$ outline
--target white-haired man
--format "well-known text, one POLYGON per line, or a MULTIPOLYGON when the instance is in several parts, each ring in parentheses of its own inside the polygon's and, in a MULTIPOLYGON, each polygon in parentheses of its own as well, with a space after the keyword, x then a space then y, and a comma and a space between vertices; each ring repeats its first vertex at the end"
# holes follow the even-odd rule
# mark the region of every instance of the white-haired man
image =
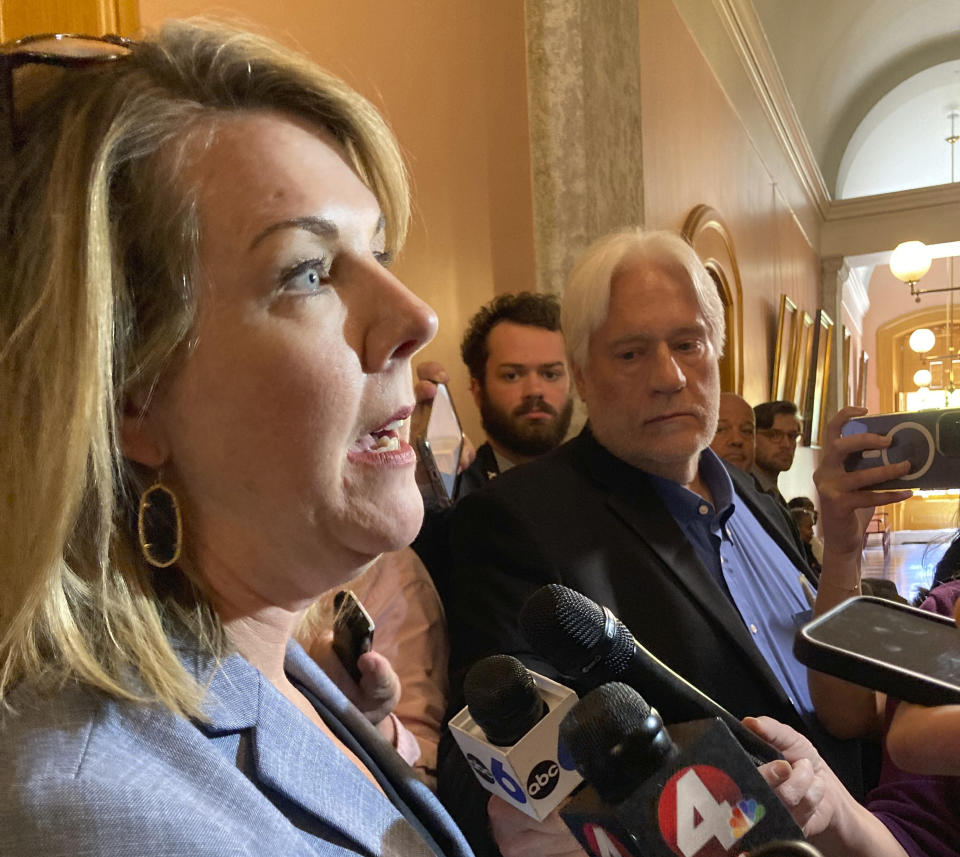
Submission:
MULTIPOLYGON (((529 648, 515 619, 526 598, 544 584, 562 583, 611 608, 644 646, 737 716, 764 713, 811 735, 832 764, 854 784, 859 767, 853 748, 836 743, 817 730, 804 669, 790 653, 797 620, 809 609, 799 578, 809 573, 804 556, 771 498, 757 491, 749 474, 723 464, 708 447, 716 432, 720 390, 719 363, 724 337, 724 309, 712 280, 690 246, 673 233, 630 230, 612 234, 594 244, 575 266, 563 298, 562 323, 575 384, 589 411, 589 424, 578 437, 534 462, 519 467, 459 503, 453 521, 454 579, 448 613, 451 642, 451 686, 455 708, 463 675, 473 662, 490 653, 511 652, 539 673, 558 679, 558 671, 529 648)), ((496 834, 503 814, 496 806, 490 808, 496 834)), ((442 762, 440 792, 445 792, 442 762)))

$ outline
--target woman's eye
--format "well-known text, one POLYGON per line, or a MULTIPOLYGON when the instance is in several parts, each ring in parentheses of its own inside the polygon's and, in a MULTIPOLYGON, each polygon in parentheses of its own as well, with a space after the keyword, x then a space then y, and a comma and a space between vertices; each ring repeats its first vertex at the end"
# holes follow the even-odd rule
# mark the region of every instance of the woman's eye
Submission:
POLYGON ((329 278, 329 271, 327 267, 321 260, 311 259, 299 263, 283 271, 280 278, 280 290, 308 293, 319 291, 329 278))

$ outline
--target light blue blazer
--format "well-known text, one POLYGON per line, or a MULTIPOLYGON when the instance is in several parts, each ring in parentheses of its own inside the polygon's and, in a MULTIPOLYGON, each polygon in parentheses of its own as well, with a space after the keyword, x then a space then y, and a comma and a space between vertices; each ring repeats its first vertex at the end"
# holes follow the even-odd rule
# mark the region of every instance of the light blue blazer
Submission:
MULTIPOLYGON (((308 695, 312 694, 332 730, 356 737, 355 751, 378 768, 387 799, 317 728, 242 657, 232 654, 213 675, 204 709, 210 722, 193 722, 160 710, 118 701, 82 687, 70 686, 53 698, 38 696, 29 686, 18 687, 8 699, 16 713, 0 715, 0 856, 5 857, 206 857, 247 854, 251 857, 377 855, 472 857, 469 846, 430 791, 296 643, 290 643, 285 664, 287 673, 308 695), (400 802, 408 808, 407 818, 396 808, 400 802)), ((210 662, 195 652, 185 654, 184 662, 197 677, 209 676, 210 662)))

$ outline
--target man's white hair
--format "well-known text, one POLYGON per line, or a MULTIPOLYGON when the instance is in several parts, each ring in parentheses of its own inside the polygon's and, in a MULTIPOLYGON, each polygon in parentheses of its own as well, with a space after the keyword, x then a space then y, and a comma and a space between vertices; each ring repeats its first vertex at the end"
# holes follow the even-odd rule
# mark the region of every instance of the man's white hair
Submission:
POLYGON ((639 226, 609 234, 595 241, 574 265, 562 298, 561 324, 571 365, 586 368, 590 335, 603 324, 608 314, 612 281, 618 274, 635 265, 646 265, 659 268, 692 287, 708 328, 708 336, 718 355, 722 355, 725 339, 725 322, 724 307, 715 283, 691 246, 676 233, 668 231, 646 231, 639 226))

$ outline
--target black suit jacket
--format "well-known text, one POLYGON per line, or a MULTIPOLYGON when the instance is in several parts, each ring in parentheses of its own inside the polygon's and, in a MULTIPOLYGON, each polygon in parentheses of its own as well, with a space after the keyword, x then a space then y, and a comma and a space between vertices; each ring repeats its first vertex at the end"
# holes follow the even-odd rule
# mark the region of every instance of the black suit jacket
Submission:
MULTIPOLYGON (((449 582, 451 577, 452 561, 450 546, 450 529, 454 506, 441 509, 426 509, 420 531, 411 546, 425 566, 442 601, 446 604, 450 598, 449 582)), ((488 441, 477 449, 475 459, 458 477, 455 489, 454 504, 464 497, 483 487, 500 473, 499 468, 493 449, 488 441)))
MULTIPOLYGON (((541 674, 559 680, 557 671, 530 649, 519 630, 517 616, 527 597, 544 584, 560 583, 581 592, 618 615, 642 645, 738 717, 767 713, 803 732, 807 730, 755 644, 738 611, 702 563, 657 494, 647 474, 618 459, 600 445, 587 427, 578 437, 535 461, 514 468, 456 505, 452 522, 453 576, 447 610, 451 647, 451 714, 463 707, 462 682, 465 672, 479 658, 496 653, 512 654, 541 674)), ((757 491, 749 474, 728 466, 738 497, 763 525, 797 573, 810 574, 800 549, 771 497, 757 491)), ((444 784, 442 759, 440 794, 470 837, 470 824, 444 784)))
MULTIPOLYGON (((520 632, 516 616, 528 596, 542 585, 561 582, 609 608, 629 627, 636 639, 669 665, 738 716, 766 713, 800 728, 799 719, 729 598, 707 571, 658 496, 646 473, 624 463, 596 442, 588 427, 575 439, 536 461, 510 470, 481 491, 464 498, 454 510, 452 524, 454 570, 448 614, 451 642, 452 692, 456 696, 465 672, 478 658, 495 653, 513 654, 539 673, 558 679, 557 671, 530 650, 520 632)), ((745 502, 800 574, 809 572, 802 554, 770 497, 755 490, 748 474, 728 467, 740 502, 745 502)))

